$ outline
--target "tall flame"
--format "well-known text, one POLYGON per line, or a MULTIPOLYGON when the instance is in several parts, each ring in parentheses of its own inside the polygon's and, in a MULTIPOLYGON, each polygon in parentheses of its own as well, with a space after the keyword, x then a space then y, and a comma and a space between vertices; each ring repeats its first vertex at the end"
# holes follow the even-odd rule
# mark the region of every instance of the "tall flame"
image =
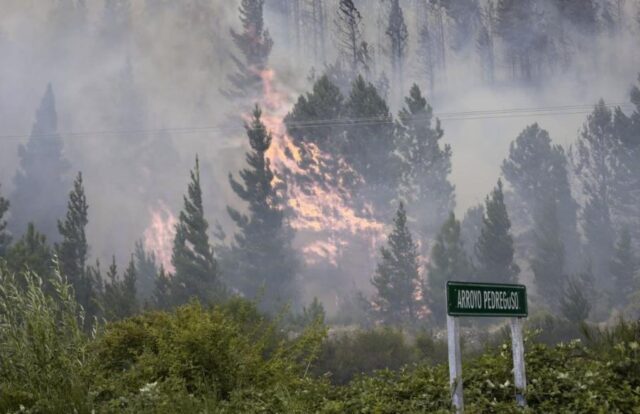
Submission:
MULTIPOLYGON (((316 234, 316 238, 311 236, 302 248, 307 262, 313 263, 321 259, 336 263, 342 249, 346 244, 345 237, 357 235, 366 237, 373 249, 385 229, 383 224, 366 216, 350 207, 347 198, 348 191, 340 191, 339 186, 330 187, 315 183, 302 188, 295 180, 287 181, 287 195, 288 205, 294 212, 291 224, 294 229, 316 234)), ((301 152, 302 148, 306 155, 311 158, 311 162, 305 162, 312 168, 326 164, 329 156, 312 143, 295 143, 287 133, 283 118, 293 101, 290 94, 282 93, 275 85, 275 74, 273 70, 266 70, 260 73, 263 83, 263 96, 261 104, 263 111, 262 120, 272 135, 272 144, 266 154, 278 175, 306 175, 310 172, 300 166, 303 157, 301 152)))
POLYGON ((158 262, 163 266, 166 271, 172 273, 174 268, 171 262, 172 250, 172 246, 175 235, 177 220, 175 216, 167 206, 162 201, 158 201, 157 206, 149 208, 150 222, 147 228, 144 232, 144 247, 147 252, 153 252, 158 262))

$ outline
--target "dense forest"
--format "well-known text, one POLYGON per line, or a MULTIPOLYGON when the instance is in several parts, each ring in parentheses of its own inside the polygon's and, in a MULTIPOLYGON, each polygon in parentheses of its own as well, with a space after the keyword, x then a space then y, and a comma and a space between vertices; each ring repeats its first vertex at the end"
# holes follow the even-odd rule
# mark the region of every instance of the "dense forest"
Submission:
MULTIPOLYGON (((451 280, 526 284, 529 294, 526 354, 529 410, 540 412, 632 412, 640 405, 640 53, 640 2, 628 0, 240 0, 231 2, 196 0, 48 0, 36 3, 3 0, 0 24, 0 125, 0 387, 0 412, 356 412, 450 412, 446 360, 445 283, 451 280)), ((466 395, 470 412, 509 412, 514 409, 510 344, 503 320, 474 318, 462 321, 466 395)))

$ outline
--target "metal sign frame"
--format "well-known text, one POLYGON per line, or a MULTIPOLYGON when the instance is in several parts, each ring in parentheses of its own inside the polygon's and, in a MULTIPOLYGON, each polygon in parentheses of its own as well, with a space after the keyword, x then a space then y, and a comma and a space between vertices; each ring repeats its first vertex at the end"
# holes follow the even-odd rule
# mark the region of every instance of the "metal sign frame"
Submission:
MULTIPOLYGON (((448 354, 451 398, 457 414, 463 413, 464 406, 459 321, 459 317, 509 317, 512 342, 512 349, 514 369, 514 382, 516 389, 516 402, 518 406, 525 407, 526 376, 524 354, 524 345, 522 331, 522 319, 528 315, 528 308, 526 290, 525 285, 516 285, 489 283, 477 283, 448 281, 445 288, 446 290, 448 354), (475 288, 475 291, 483 292, 490 290, 508 292, 514 292, 519 295, 517 300, 518 306, 515 312, 511 309, 506 313, 495 312, 455 311, 455 307, 450 306, 450 287, 475 288)), ((477 296, 475 305, 470 307, 485 308, 477 304, 477 296)), ((485 298, 481 292, 483 305, 485 298)))

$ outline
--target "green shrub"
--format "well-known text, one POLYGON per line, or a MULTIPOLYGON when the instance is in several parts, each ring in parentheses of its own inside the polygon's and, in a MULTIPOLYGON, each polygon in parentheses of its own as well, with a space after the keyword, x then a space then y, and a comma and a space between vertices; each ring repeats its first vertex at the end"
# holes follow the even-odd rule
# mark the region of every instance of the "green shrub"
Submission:
POLYGON ((8 271, 4 264, 0 262, 0 412, 15 412, 23 407, 26 411, 48 413, 73 412, 83 413, 90 412, 88 377, 90 373, 87 371, 89 355, 87 351, 89 339, 82 330, 83 322, 83 312, 75 302, 73 293, 68 285, 64 283, 58 271, 54 273, 46 293, 41 279, 33 273, 28 271, 16 275, 8 271))

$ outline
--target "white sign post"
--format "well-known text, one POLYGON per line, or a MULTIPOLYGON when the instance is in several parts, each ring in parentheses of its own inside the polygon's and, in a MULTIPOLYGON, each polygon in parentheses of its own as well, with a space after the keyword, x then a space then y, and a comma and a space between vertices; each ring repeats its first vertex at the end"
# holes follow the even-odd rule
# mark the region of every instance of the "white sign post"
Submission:
POLYGON ((451 400, 457 414, 462 414, 464 410, 462 368, 460 342, 459 321, 458 317, 465 316, 510 317, 514 374, 514 383, 516 390, 516 402, 519 407, 525 407, 526 378, 522 329, 522 318, 527 316, 528 311, 527 306, 526 288, 522 285, 456 282, 447 282, 446 290, 447 296, 447 322, 448 354, 451 400))
POLYGON ((458 318, 447 315, 447 322, 448 346, 448 356, 450 379, 450 388, 452 403, 456 410, 456 413, 462 413, 464 409, 462 374, 462 367, 459 330, 459 322, 458 318))

